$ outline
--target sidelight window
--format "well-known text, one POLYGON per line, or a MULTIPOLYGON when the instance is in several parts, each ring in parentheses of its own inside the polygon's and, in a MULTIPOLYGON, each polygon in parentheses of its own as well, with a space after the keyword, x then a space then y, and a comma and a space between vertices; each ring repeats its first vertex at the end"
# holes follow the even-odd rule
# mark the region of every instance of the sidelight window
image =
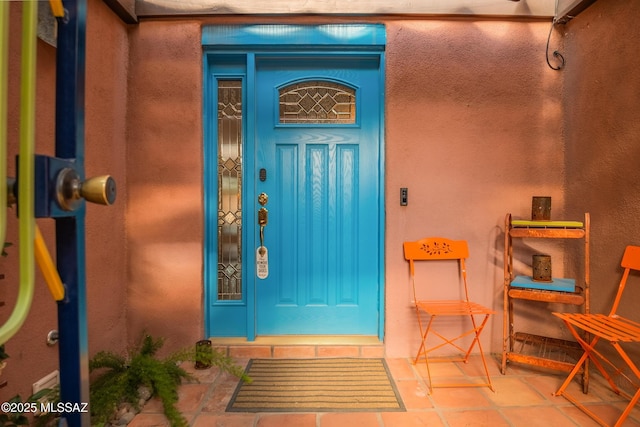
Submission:
POLYGON ((242 80, 218 80, 218 87, 218 300, 242 300, 242 295, 242 155, 242 80))

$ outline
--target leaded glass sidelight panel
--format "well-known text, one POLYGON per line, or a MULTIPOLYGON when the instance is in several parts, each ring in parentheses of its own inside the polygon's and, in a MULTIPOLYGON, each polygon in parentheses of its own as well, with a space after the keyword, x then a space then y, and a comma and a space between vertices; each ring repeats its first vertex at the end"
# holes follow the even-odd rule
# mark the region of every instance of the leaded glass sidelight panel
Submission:
POLYGON ((328 81, 315 80, 292 84, 279 89, 279 123, 304 124, 353 124, 356 120, 355 90, 351 87, 328 81))
POLYGON ((219 80, 218 85, 218 300, 242 300, 242 244, 242 206, 241 202, 242 184, 242 80, 219 80))

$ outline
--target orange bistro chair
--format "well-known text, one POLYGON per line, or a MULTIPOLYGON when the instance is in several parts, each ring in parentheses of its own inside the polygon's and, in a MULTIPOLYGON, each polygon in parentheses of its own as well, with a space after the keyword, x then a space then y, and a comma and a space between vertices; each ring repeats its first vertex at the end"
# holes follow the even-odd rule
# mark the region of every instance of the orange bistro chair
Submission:
MULTIPOLYGON (((465 260, 468 256, 468 246, 465 240, 453 240, 437 237, 432 237, 413 242, 404 242, 404 255, 410 266, 410 278, 413 291, 413 297, 420 330, 421 344, 413 364, 421 359, 425 360, 431 393, 434 387, 467 387, 488 386, 493 392, 493 388, 479 337, 489 318, 495 311, 470 301, 466 274, 465 260), (431 377, 430 363, 441 361, 462 361, 466 363, 476 343, 479 350, 486 375, 487 383, 473 383, 467 382, 434 384, 431 377), (458 274, 456 279, 450 282, 459 284, 450 293, 461 299, 440 300, 426 299, 419 299, 417 288, 421 287, 433 289, 441 289, 445 286, 452 288, 450 284, 445 285, 439 281, 420 280, 416 279, 416 263, 424 261, 455 261, 458 265, 458 274), (460 317, 461 322, 471 321, 470 328, 456 337, 448 338, 434 329, 437 319, 443 317, 460 317), (429 353, 449 344, 464 353, 464 357, 453 359, 437 359, 429 357, 429 353), (463 348, 457 343, 462 337, 472 336, 473 340, 467 350, 463 348), (444 341, 427 348, 427 342, 430 335, 435 336, 444 341)), ((421 272, 427 269, 421 266, 421 272)), ((429 265, 435 267, 434 262, 429 265)))
POLYGON ((608 426, 603 420, 566 392, 566 389, 574 377, 587 360, 591 360, 596 367, 608 382, 614 392, 631 400, 617 421, 614 426, 621 426, 636 404, 640 399, 640 383, 636 382, 640 377, 640 369, 621 347, 621 343, 640 343, 640 323, 627 319, 616 314, 619 305, 631 270, 640 271, 640 246, 627 246, 622 259, 623 274, 611 309, 608 315, 601 314, 567 313, 552 313, 562 319, 571 333, 583 349, 584 353, 559 389, 555 394, 563 396, 601 425, 608 426), (633 380, 622 373, 622 368, 617 366, 604 355, 595 348, 599 340, 608 341, 624 362, 637 379, 633 380), (632 397, 619 389, 610 375, 601 362, 605 363, 617 374, 622 375, 638 389, 632 397), (580 331, 584 331, 591 338, 585 339, 581 337, 580 331))

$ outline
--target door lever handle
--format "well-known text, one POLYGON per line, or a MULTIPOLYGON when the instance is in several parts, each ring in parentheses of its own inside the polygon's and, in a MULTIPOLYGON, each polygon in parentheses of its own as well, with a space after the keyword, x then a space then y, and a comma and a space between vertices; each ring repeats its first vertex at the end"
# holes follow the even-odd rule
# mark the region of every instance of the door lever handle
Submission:
POLYGON ((268 210, 264 207, 268 201, 268 197, 266 193, 261 193, 258 197, 258 202, 262 206, 258 211, 258 224, 260 227, 260 246, 259 251, 260 255, 264 255, 265 250, 264 245, 264 229, 268 222, 268 210))
POLYGON ((262 206, 258 211, 258 217, 259 233, 260 245, 257 250, 256 263, 257 277, 260 279, 265 279, 269 276, 268 265, 268 253, 267 249, 264 245, 264 229, 268 222, 268 210, 264 207, 268 201, 268 197, 265 193, 261 193, 258 197, 258 203, 262 206))
POLYGON ((263 207, 259 209, 258 214, 258 224, 263 227, 267 225, 268 221, 268 210, 263 207))
MULTIPOLYGON (((264 229, 268 222, 268 210, 263 207, 259 209, 258 214, 258 223, 260 227, 260 251, 264 251, 264 229)), ((260 253, 263 254, 263 252, 260 253)))

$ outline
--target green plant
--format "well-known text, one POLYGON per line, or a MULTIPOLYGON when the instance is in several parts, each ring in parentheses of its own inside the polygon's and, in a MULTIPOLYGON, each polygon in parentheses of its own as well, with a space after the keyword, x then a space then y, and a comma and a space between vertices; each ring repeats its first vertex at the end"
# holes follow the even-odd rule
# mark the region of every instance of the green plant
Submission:
POLYGON ((0 346, 0 363, 6 359, 10 356, 6 353, 4 344, 3 344, 1 345, 0 346))
MULTIPOLYGON (((172 425, 177 427, 188 426, 187 421, 175 407, 178 397, 177 389, 183 379, 194 379, 179 364, 183 361, 196 361, 196 350, 185 350, 179 351, 165 358, 159 358, 155 355, 164 343, 164 339, 160 338, 155 339, 148 335, 144 335, 139 345, 131 351, 126 357, 106 351, 99 352, 89 362, 90 371, 103 370, 92 383, 90 389, 92 423, 98 424, 107 422, 121 402, 127 402, 138 409, 138 390, 140 386, 148 386, 153 394, 162 401, 165 415, 172 425)), ((243 379, 248 380, 241 368, 235 365, 231 359, 217 352, 212 352, 211 363, 243 379)))
MULTIPOLYGON (((27 426, 32 425, 38 427, 45 427, 54 425, 58 415, 54 413, 41 414, 35 417, 32 423, 23 412, 17 412, 15 413, 0 413, 0 427, 8 427, 27 426)), ((38 403, 42 399, 47 400, 51 402, 55 402, 59 401, 59 391, 57 387, 53 389, 44 389, 30 396, 24 403, 38 403)), ((22 399, 20 395, 17 395, 6 402, 13 404, 18 404, 23 403, 22 399)))
MULTIPOLYGON (((0 413, 0 426, 4 427, 25 426, 29 426, 29 419, 22 413, 0 413)), ((21 396, 17 395, 7 401, 9 403, 13 404, 18 403, 22 403, 21 396)))

